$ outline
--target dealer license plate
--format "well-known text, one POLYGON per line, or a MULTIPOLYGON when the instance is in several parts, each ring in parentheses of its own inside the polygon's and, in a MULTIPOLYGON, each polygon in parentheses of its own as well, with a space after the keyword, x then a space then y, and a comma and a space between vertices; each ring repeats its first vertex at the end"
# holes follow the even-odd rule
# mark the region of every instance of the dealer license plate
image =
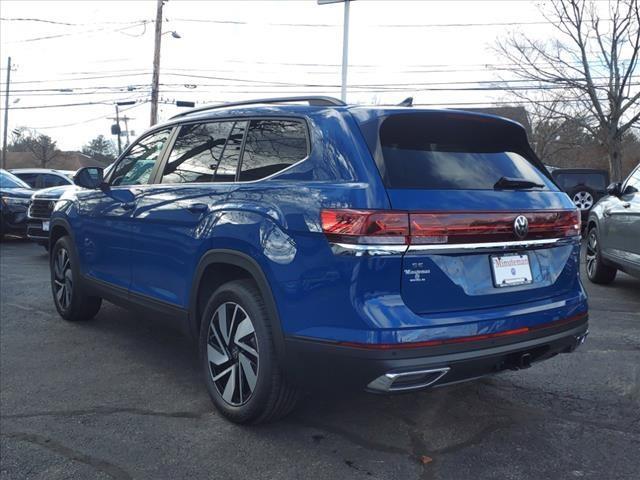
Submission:
POLYGON ((491 256, 491 261, 494 283, 495 287, 507 287, 532 283, 532 275, 528 255, 524 254, 491 256))
POLYGON ((43 221, 42 224, 42 230, 46 232, 48 232, 49 231, 50 223, 49 221, 43 221))

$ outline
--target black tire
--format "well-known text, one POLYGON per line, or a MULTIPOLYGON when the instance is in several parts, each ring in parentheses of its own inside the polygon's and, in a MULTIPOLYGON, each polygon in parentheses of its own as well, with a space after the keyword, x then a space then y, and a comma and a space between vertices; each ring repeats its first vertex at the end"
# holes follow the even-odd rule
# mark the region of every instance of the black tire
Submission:
POLYGON ((101 306, 102 299, 100 297, 90 296, 85 293, 80 278, 78 260, 72 241, 68 236, 62 236, 55 244, 51 253, 50 262, 51 287, 55 306, 61 317, 68 321, 84 321, 92 319, 98 312, 101 306))
POLYGON ((603 263, 601 254, 599 238, 598 239, 597 228, 594 226, 589 229, 587 237, 586 252, 586 265, 587 275, 590 281, 597 284, 610 284, 615 279, 617 271, 615 267, 610 266, 603 263))
POLYGON ((242 424, 258 424, 282 418, 293 410, 299 398, 299 391, 287 381, 280 368, 276 356, 270 319, 263 299, 254 282, 249 280, 236 280, 223 285, 211 295, 202 316, 199 339, 199 348, 205 383, 212 401, 220 413, 232 422, 242 424), (220 378, 214 381, 214 375, 220 378), (250 326, 246 327, 248 318, 250 326))

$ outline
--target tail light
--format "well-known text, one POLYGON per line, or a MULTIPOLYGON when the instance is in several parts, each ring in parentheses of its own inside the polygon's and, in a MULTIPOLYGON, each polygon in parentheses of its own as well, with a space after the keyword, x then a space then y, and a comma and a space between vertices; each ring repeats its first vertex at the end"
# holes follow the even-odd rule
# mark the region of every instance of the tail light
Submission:
POLYGON ((321 211, 322 229, 329 239, 335 242, 361 244, 455 244, 544 239, 557 238, 578 235, 581 229, 580 212, 576 210, 528 212, 465 212, 445 213, 441 212, 415 213, 396 211, 384 211, 338 209, 321 211), (524 236, 517 236, 514 227, 515 219, 521 215, 527 218, 528 230, 524 236))
POLYGON ((407 212, 399 212, 339 209, 340 210, 322 210, 321 215, 322 228, 324 232, 331 241, 346 243, 369 244, 409 244, 409 216, 407 212))

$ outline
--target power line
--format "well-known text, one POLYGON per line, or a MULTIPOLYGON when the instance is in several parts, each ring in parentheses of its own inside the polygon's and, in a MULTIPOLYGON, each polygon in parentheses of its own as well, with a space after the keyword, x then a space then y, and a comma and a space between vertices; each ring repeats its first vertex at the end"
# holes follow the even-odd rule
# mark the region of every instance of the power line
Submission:
MULTIPOLYGON (((106 99, 101 101, 71 103, 65 104, 43 105, 27 106, 9 107, 10 110, 22 110, 33 109, 56 108, 60 108, 81 106, 98 105, 112 105, 113 100, 106 99)), ((129 100, 133 98, 129 98, 129 100)), ((4 108, 0 109, 3 110, 4 108)))
MULTIPOLYGON (((32 127, 37 130, 52 129, 74 126, 108 118, 112 114, 108 114, 103 115, 96 117, 94 117, 76 122, 66 124, 45 126, 37 127, 32 127)), ((122 110, 123 113, 133 109, 141 106, 149 102, 145 101, 135 105, 122 110)))
MULTIPOLYGON (((81 31, 71 32, 62 33, 30 38, 6 42, 7 44, 11 44, 31 42, 39 41, 44 40, 48 40, 65 37, 90 33, 103 32, 109 29, 108 27, 103 27, 95 29, 81 31)), ((135 24, 119 28, 114 30, 110 30, 109 33, 125 33, 125 29, 126 30, 140 26, 145 26, 145 32, 137 36, 143 35, 146 31, 147 20, 135 24)))

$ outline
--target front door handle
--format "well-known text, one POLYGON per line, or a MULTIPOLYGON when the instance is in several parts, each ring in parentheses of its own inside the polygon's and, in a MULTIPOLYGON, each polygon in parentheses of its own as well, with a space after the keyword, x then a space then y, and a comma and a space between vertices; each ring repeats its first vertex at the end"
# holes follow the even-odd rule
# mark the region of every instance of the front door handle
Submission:
POLYGON ((630 203, 629 202, 625 202, 621 205, 625 208, 629 208, 630 207, 630 203))
POLYGON ((195 214, 200 214, 206 212, 208 209, 208 205, 203 203, 192 203, 187 205, 187 210, 195 214))
POLYGON ((118 206, 124 210, 130 210, 134 208, 135 206, 135 202, 121 202, 118 206))

